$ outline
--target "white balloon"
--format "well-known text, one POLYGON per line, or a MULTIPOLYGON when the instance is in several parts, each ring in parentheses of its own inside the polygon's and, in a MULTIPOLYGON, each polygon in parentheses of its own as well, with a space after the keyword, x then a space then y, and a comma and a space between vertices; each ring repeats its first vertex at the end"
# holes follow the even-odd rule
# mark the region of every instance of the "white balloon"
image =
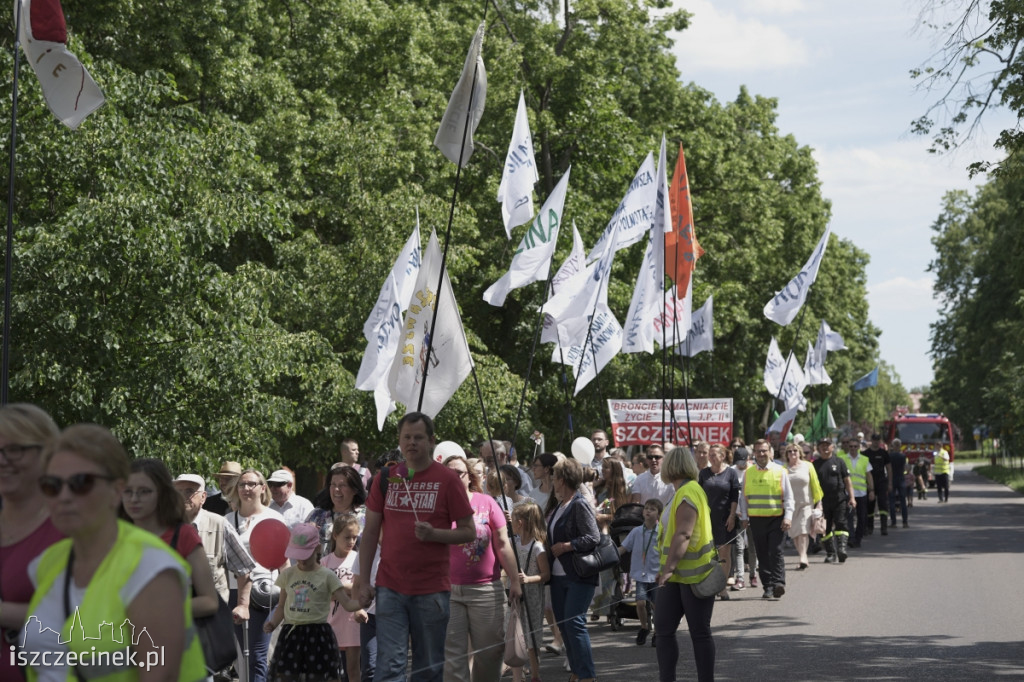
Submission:
POLYGON ((575 439, 571 445, 571 451, 575 459, 585 466, 589 466, 593 461, 595 454, 595 448, 593 442, 587 437, 582 436, 575 439))
POLYGON ((457 443, 453 441, 443 441, 435 446, 433 457, 439 463, 443 462, 448 457, 456 455, 465 457, 465 453, 462 447, 457 443))

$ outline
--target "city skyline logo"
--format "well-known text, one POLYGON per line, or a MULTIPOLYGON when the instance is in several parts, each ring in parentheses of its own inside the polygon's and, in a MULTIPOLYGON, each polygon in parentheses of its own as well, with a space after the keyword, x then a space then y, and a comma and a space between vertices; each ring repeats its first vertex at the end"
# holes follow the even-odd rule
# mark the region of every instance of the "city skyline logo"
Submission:
POLYGON ((128 617, 118 626, 111 622, 103 621, 95 629, 95 636, 87 633, 78 607, 75 608, 67 638, 54 628, 44 625, 36 615, 30 615, 27 619, 21 634, 19 646, 10 645, 11 664, 22 667, 47 668, 70 666, 101 668, 112 671, 125 668, 136 668, 148 670, 164 665, 164 646, 157 646, 146 628, 136 631, 136 627, 128 617), (82 647, 80 651, 72 651, 68 646, 75 641, 84 643, 93 642, 103 642, 120 645, 124 648, 100 650, 94 645, 82 647), (26 651, 25 646, 31 641, 36 644, 35 651, 26 651), (141 640, 146 651, 143 658, 137 648, 141 640), (48 646, 43 643, 48 632, 54 644, 48 646))

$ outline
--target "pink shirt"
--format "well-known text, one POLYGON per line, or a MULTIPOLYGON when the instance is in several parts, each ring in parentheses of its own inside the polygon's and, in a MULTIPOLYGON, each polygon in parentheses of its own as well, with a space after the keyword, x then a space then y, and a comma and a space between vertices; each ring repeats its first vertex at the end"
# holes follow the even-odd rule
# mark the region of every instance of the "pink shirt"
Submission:
MULTIPOLYGON (((414 475, 414 479, 388 483, 386 499, 380 489, 379 475, 372 480, 366 505, 369 510, 382 514, 381 557, 376 584, 406 595, 419 595, 450 591, 449 568, 450 558, 449 547, 442 543, 421 541, 415 537, 414 526, 417 520, 429 522, 434 528, 450 529, 457 520, 473 515, 473 511, 458 474, 439 463, 432 462, 427 469, 414 475)), ((407 469, 403 462, 390 470, 390 477, 406 479, 407 469)))
POLYGON ((450 546, 451 583, 458 585, 486 584, 500 579, 501 567, 495 551, 495 545, 499 529, 507 526, 504 514, 496 501, 487 494, 470 492, 470 501, 473 511, 476 538, 473 542, 450 546))
MULTIPOLYGON (((64 537, 56 528, 48 517, 38 528, 25 538, 11 545, 0 547, 0 598, 11 603, 28 603, 35 591, 27 570, 29 563, 51 545, 64 537)), ((0 658, 0 680, 16 682, 24 679, 21 670, 12 664, 7 643, 0 641, 3 646, 3 654, 0 658)))

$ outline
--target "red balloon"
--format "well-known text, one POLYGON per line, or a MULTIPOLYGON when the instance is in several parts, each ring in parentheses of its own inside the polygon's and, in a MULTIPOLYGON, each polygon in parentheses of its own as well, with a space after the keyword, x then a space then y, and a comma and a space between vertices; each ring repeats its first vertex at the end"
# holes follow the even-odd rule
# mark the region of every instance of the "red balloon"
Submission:
POLYGON ((273 570, 282 566, 286 561, 285 552, 290 540, 290 531, 285 523, 277 519, 270 518, 259 521, 253 528, 250 535, 250 550, 255 561, 268 570, 273 570))

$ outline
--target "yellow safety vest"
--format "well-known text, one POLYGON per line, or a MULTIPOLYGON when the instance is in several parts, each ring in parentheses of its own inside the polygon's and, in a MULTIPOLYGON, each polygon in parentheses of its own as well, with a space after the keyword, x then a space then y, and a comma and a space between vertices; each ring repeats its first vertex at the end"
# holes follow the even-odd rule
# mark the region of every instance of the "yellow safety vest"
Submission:
MULTIPOLYGON (((85 627, 87 634, 91 627, 101 633, 100 624, 115 624, 111 629, 111 634, 129 618, 119 595, 121 590, 135 571, 145 549, 156 548, 173 554, 175 560, 188 572, 189 566, 157 536, 119 520, 117 540, 96 571, 85 592, 82 603, 64 622, 60 638, 82 663, 78 665, 78 672, 89 682, 136 682, 139 678, 139 664, 146 664, 144 660, 137 657, 133 666, 128 655, 132 643, 120 643, 112 636, 108 638, 84 639, 71 633, 72 627, 85 627)), ((44 599, 64 589, 63 577, 66 571, 72 543, 69 538, 50 546, 41 556, 37 572, 38 585, 28 608, 30 616, 44 599)), ((204 655, 192 621, 191 598, 183 600, 185 630, 185 650, 180 661, 179 682, 194 682, 207 677, 204 655)), ((36 682, 38 673, 31 667, 27 669, 28 682, 36 682)), ((75 680, 74 668, 66 667, 66 680, 75 680)))
POLYGON ((856 496, 856 492, 867 493, 867 468, 869 464, 869 460, 867 456, 860 455, 855 466, 850 455, 844 451, 840 450, 838 454, 847 464, 850 471, 852 485, 856 496))
POLYGON ((662 525, 658 541, 660 553, 660 566, 664 569, 671 543, 676 531, 675 517, 678 506, 688 500, 696 509, 697 519, 688 545, 683 557, 677 564, 669 581, 688 584, 698 583, 718 565, 713 562, 715 555, 715 547, 711 528, 710 511, 705 492, 696 481, 691 480, 678 488, 669 505, 667 518, 662 525))
POLYGON ((948 457, 948 452, 943 449, 934 455, 933 468, 933 474, 938 475, 949 474, 950 470, 950 463, 948 457))
POLYGON ((746 498, 748 515, 755 517, 772 517, 784 515, 782 477, 786 474, 781 467, 772 466, 762 471, 755 466, 747 469, 744 485, 744 494, 746 498))

